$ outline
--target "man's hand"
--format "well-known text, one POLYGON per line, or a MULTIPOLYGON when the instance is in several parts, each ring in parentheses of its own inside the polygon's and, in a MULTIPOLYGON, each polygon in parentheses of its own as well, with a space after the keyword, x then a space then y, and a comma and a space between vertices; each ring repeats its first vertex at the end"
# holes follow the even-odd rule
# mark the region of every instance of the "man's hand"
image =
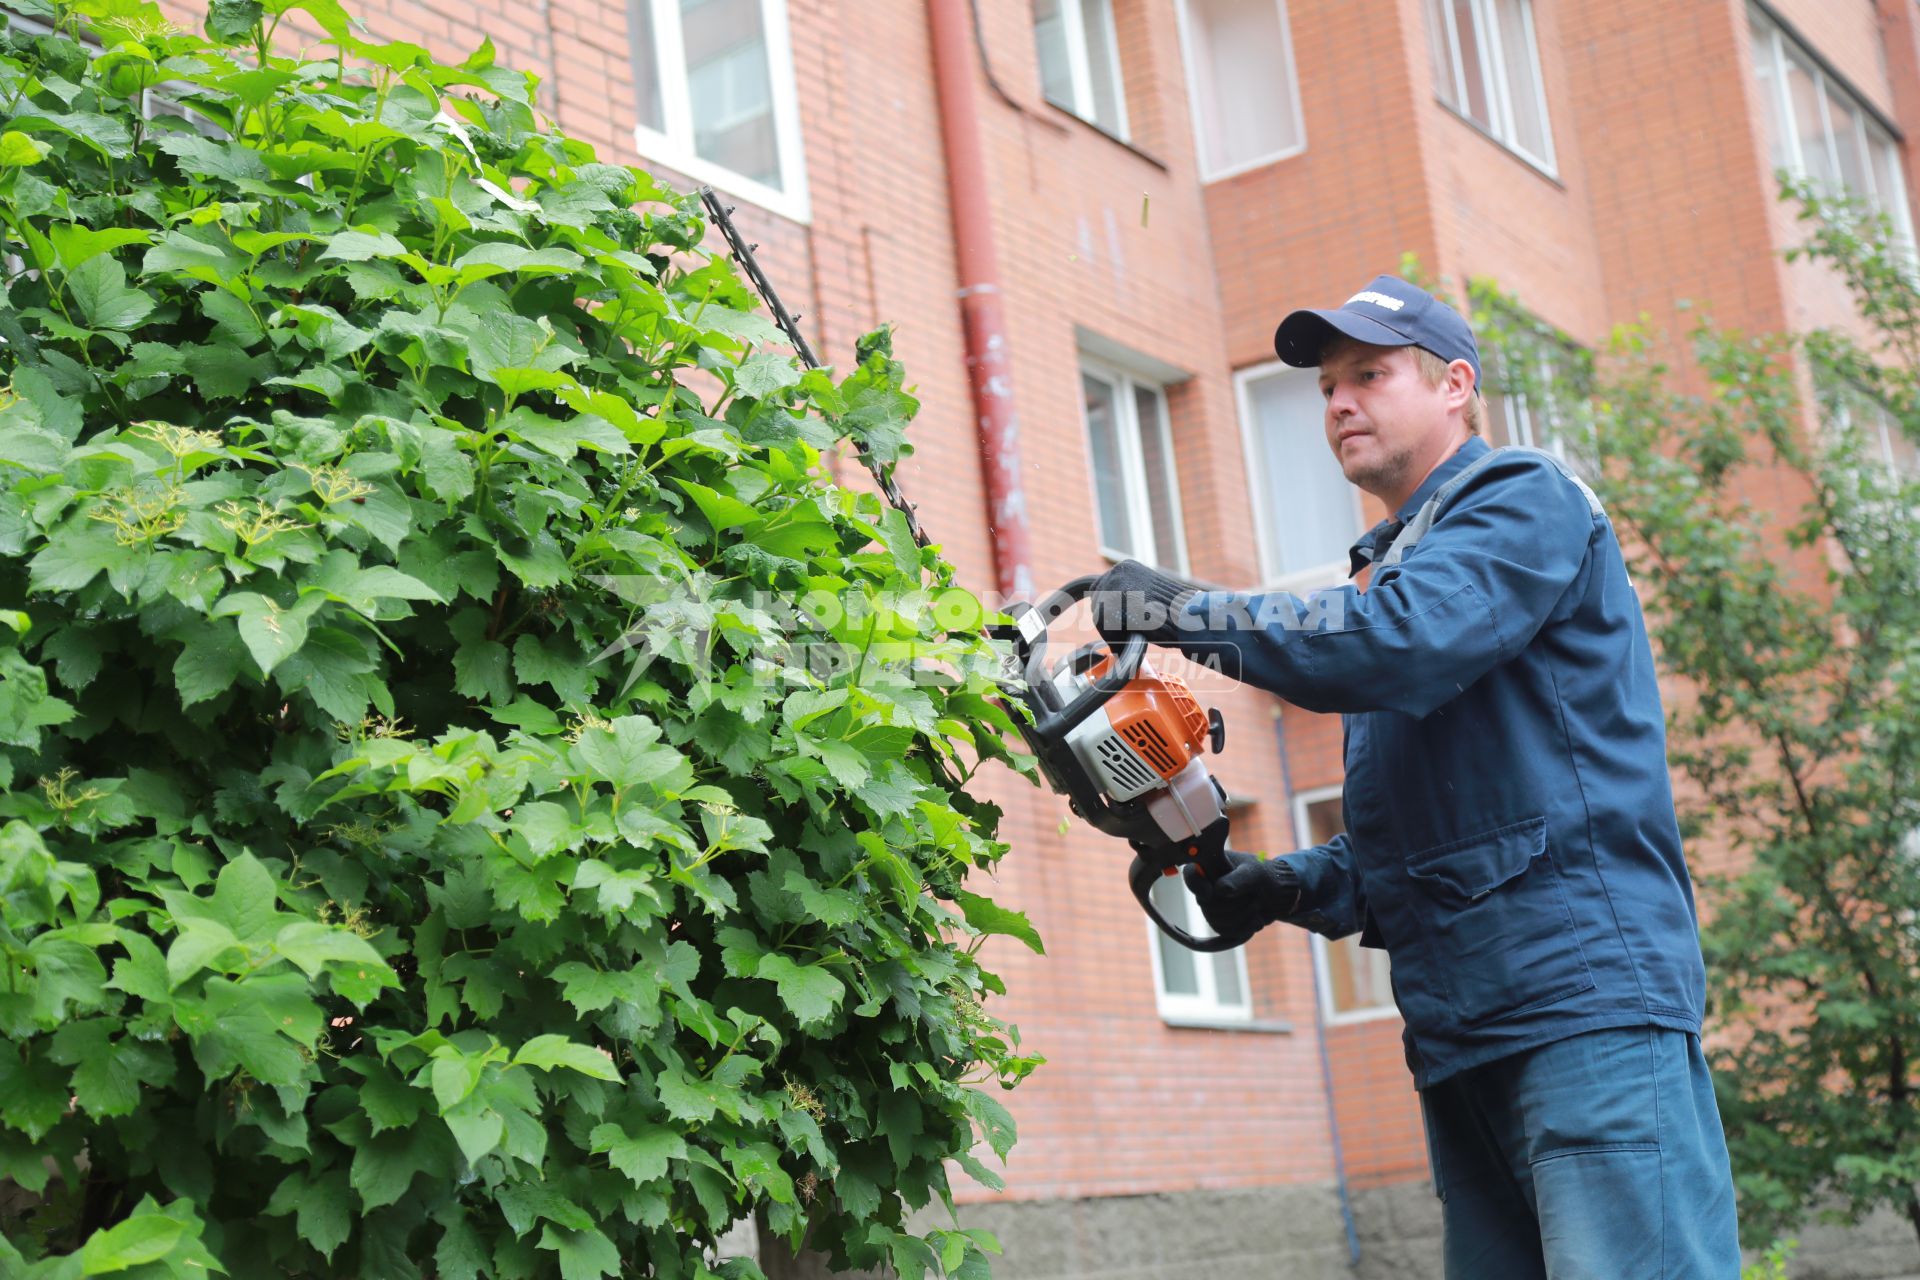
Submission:
POLYGON ((1089 598, 1094 624, 1108 644, 1116 650, 1129 636, 1139 634, 1154 643, 1172 645, 1181 633, 1173 623, 1188 598, 1198 593, 1188 584, 1137 561, 1123 560, 1100 577, 1089 598))
POLYGON ((1227 851, 1230 870, 1217 880, 1209 879, 1192 863, 1184 869, 1185 881, 1194 896, 1209 927, 1221 936, 1234 937, 1247 936, 1295 911, 1301 894, 1298 878, 1289 864, 1279 858, 1263 861, 1248 853, 1227 851))

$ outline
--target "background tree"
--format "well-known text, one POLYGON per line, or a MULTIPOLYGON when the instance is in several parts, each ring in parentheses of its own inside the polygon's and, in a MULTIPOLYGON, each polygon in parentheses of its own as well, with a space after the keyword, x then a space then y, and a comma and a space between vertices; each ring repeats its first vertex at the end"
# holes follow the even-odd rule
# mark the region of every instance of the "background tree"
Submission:
POLYGON ((1698 327, 1689 370, 1668 365, 1645 327, 1621 328, 1603 358, 1556 369, 1511 354, 1539 347, 1539 332, 1489 283, 1473 291, 1510 394, 1558 405, 1561 425, 1623 535, 1663 669, 1679 679, 1669 697, 1670 756, 1692 787, 1682 804, 1697 870, 1703 847, 1727 850, 1739 872, 1703 878, 1713 1061, 1749 1242, 1762 1243, 1831 1203, 1848 1222, 1883 1204, 1908 1217, 1920 1237, 1920 738, 1920 440, 1920 299, 1911 249, 1857 207, 1790 183, 1807 231, 1803 256, 1845 279, 1872 336, 1865 345, 1835 331, 1755 338, 1698 327))
POLYGON ((715 1238, 746 1215, 845 1264, 983 1277, 991 1241, 977 1232, 906 1230, 907 1211, 947 1197, 946 1160, 996 1181, 972 1156, 977 1134, 1004 1156, 1012 1125, 982 1084, 1015 1082, 1034 1065, 981 1004, 1000 984, 975 958, 981 932, 1033 933, 961 881, 999 856, 994 809, 965 795, 971 760, 1005 756, 979 607, 891 509, 825 480, 819 452, 846 436, 891 466, 914 405, 881 336, 845 381, 796 368, 726 261, 705 254, 698 205, 536 122, 531 77, 493 65, 490 47, 449 68, 412 45, 363 42, 333 0, 214 0, 205 39, 175 31, 142 0, 15 1, 56 28, 0 42, 0 953, 0 1173, 31 1194, 4 1222, 0 1269, 13 1276, 754 1276, 751 1262, 715 1262, 715 1238), (294 8, 327 34, 318 58, 276 54, 270 37, 294 8))

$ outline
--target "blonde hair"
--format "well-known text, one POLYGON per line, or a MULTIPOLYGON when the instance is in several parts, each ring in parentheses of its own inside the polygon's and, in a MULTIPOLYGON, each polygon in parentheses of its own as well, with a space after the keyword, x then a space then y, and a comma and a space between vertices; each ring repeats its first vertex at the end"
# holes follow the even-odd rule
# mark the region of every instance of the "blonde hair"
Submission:
MULTIPOLYGON (((1438 386, 1449 377, 1450 363, 1424 348, 1415 346, 1413 350, 1420 372, 1430 385, 1438 386)), ((1476 385, 1464 409, 1464 421, 1471 434, 1481 435, 1487 411, 1486 401, 1476 380, 1476 385)))

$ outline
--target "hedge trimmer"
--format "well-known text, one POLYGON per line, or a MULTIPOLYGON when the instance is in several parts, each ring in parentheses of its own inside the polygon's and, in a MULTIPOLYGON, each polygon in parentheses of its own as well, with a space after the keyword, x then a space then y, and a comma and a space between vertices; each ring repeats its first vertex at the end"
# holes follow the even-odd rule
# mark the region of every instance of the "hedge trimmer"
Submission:
MULTIPOLYGON (((1192 863, 1211 879, 1227 873, 1225 792, 1206 766, 1203 751, 1221 751, 1225 726, 1218 711, 1203 712, 1184 680, 1159 673, 1145 661, 1146 639, 1132 636, 1117 655, 1100 643, 1084 645, 1050 668, 1045 657, 1051 623, 1091 592, 1095 576, 1071 581, 1037 606, 1017 601, 1006 610, 1012 622, 990 629, 995 639, 1011 640, 1018 679, 1010 682, 1030 713, 1019 727, 1052 790, 1067 797, 1072 811, 1100 831, 1126 839, 1136 853, 1129 872, 1129 886, 1142 909, 1169 938, 1194 951, 1217 952, 1243 945, 1248 937, 1198 937, 1167 920, 1151 899, 1154 882, 1192 863)), ((721 202, 708 187, 700 197, 744 273, 807 368, 819 366, 794 317, 784 307, 721 202)), ((904 514, 917 544, 929 545, 912 506, 900 493, 890 471, 862 454, 885 500, 904 514)))

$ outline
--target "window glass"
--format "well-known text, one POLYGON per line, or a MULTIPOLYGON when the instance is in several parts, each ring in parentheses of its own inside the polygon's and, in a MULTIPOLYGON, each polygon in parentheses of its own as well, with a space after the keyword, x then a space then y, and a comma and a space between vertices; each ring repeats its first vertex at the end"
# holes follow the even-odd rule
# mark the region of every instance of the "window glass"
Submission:
POLYGON ((1100 539, 1103 546, 1128 555, 1135 555, 1135 540, 1131 526, 1121 445, 1115 387, 1103 378, 1082 373, 1084 405, 1100 522, 1100 539))
POLYGON ((1069 110, 1076 110, 1071 58, 1068 45, 1068 28, 1061 0, 1034 0, 1034 26, 1043 93, 1048 100, 1069 110))
POLYGON ((1538 61, 1531 0, 1427 0, 1429 50, 1434 64, 1437 94, 1443 101, 1482 127, 1497 140, 1543 168, 1551 169, 1554 163, 1548 109, 1538 61))
MULTIPOLYGON (((1163 993, 1171 995, 1196 996, 1200 995, 1199 974, 1195 953, 1173 941, 1156 928, 1155 939, 1159 950, 1163 993)), ((1177 877, 1163 877, 1156 882, 1151 894, 1156 907, 1170 923, 1192 932, 1186 911, 1191 898, 1177 877)))
POLYGON ((1830 86, 1826 104, 1839 164, 1839 176, 1847 188, 1870 198, 1873 190, 1859 116, 1846 100, 1832 92, 1830 86))
POLYGON ((1122 139, 1127 135, 1126 109, 1111 0, 1034 0, 1033 15, 1036 48, 1043 92, 1048 100, 1122 139))
POLYGON ((786 0, 629 0, 629 31, 637 115, 636 141, 642 154, 702 182, 708 182, 795 217, 806 217, 799 147, 799 121, 785 25, 786 0))
POLYGON ((663 133, 666 128, 662 99, 662 92, 652 0, 629 0, 629 33, 635 82, 634 86, 640 126, 663 133))
POLYGON ((1866 127, 1869 157, 1873 179, 1876 206, 1891 217, 1896 230, 1909 242, 1912 238, 1911 217, 1905 194, 1906 190, 1904 172, 1898 148, 1887 134, 1876 124, 1869 122, 1866 127))
POLYGON ((1266 531, 1265 565, 1272 580, 1332 567, 1345 576, 1348 549, 1360 531, 1354 495, 1327 443, 1324 426, 1324 402, 1313 370, 1279 369, 1246 379, 1245 392, 1256 463, 1252 484, 1254 501, 1260 505, 1266 531))
POLYGON ((1247 1001, 1242 982, 1242 959, 1234 952, 1212 953, 1208 958, 1214 970, 1216 998, 1220 1004, 1229 1006, 1244 1005, 1247 1001))
POLYGON ((1191 42, 1192 92, 1203 171, 1212 173, 1239 167, 1300 147, 1304 139, 1297 113, 1293 65, 1279 0, 1186 0, 1187 33, 1191 42))
POLYGON ((1135 383, 1134 397, 1141 444, 1143 481, 1154 535, 1155 564, 1171 566, 1182 564, 1181 545, 1174 464, 1164 396, 1157 387, 1135 383))
POLYGON ((1494 124, 1487 93, 1485 71, 1472 0, 1452 0, 1452 16, 1463 83, 1458 86, 1458 92, 1464 96, 1455 99, 1455 105, 1472 119, 1490 130, 1494 124))
POLYGON ((1111 0, 1079 0, 1089 79, 1091 120, 1115 135, 1125 135, 1126 129, 1121 82, 1111 0))
POLYGON ((1832 156, 1828 148, 1822 97, 1812 67, 1796 56, 1789 55, 1787 59, 1788 101, 1792 112, 1802 165, 1806 174, 1830 185, 1837 175, 1832 156))
MULTIPOLYGON (((1385 950, 1360 947, 1357 933, 1334 941, 1316 937, 1326 984, 1327 1012, 1334 1017, 1394 1010, 1389 961, 1385 950)), ((1341 799, 1338 794, 1307 800, 1301 807, 1304 817, 1302 837, 1315 845, 1327 843, 1345 830, 1341 799)))
POLYGON ((1527 0, 1494 0, 1513 121, 1515 144, 1530 156, 1545 158, 1551 154, 1550 142, 1546 135, 1547 116, 1543 89, 1539 79, 1527 0))
POLYGON ((1451 0, 1427 0, 1428 41, 1436 92, 1443 100, 1452 103, 1456 101, 1455 82, 1451 51, 1452 45, 1448 33, 1447 8, 1451 0))
POLYGON ((682 29, 694 129, 695 151, 699 156, 776 189, 781 185, 760 0, 681 0, 682 29))
POLYGON ((1912 215, 1897 145, 1867 107, 1824 71, 1757 7, 1749 8, 1757 84, 1766 102, 1771 155, 1776 165, 1836 192, 1849 194, 1886 214, 1910 258, 1914 255, 1912 215))
POLYGON ((1786 129, 1781 120, 1780 109, 1783 91, 1779 84, 1779 73, 1774 32, 1754 15, 1749 15, 1756 75, 1761 87, 1763 112, 1769 145, 1770 162, 1775 169, 1790 168, 1792 164, 1791 153, 1787 146, 1786 129))
MULTIPOLYGON (((1208 954, 1193 953, 1166 936, 1157 926, 1152 928, 1159 976, 1159 1004, 1163 1014, 1243 1022, 1250 1012, 1243 948, 1208 954)), ((1157 910, 1172 924, 1200 938, 1214 936, 1181 876, 1159 877, 1149 895, 1157 910)))

